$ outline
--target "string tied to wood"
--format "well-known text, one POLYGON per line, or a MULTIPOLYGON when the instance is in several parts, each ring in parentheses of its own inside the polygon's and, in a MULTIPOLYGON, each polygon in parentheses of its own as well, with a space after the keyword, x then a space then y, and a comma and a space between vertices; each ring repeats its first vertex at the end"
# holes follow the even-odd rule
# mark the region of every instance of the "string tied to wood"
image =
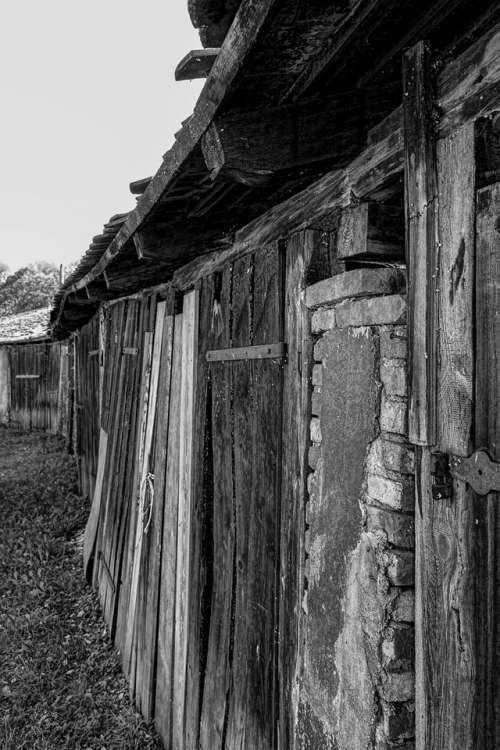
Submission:
POLYGON ((143 534, 147 535, 151 523, 154 499, 154 474, 148 471, 143 480, 141 489, 142 503, 142 518, 143 534))

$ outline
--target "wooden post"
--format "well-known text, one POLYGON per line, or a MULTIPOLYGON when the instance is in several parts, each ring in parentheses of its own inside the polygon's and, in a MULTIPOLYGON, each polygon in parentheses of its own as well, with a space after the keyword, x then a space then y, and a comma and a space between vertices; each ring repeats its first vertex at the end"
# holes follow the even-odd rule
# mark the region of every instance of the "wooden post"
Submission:
POLYGON ((434 101, 431 80, 431 59, 429 49, 425 42, 419 42, 405 54, 403 64, 404 93, 403 100, 406 217, 409 313, 408 337, 409 341, 409 440, 418 445, 433 445, 435 440, 436 378, 436 274, 438 241, 437 236, 437 180, 433 118, 434 101))

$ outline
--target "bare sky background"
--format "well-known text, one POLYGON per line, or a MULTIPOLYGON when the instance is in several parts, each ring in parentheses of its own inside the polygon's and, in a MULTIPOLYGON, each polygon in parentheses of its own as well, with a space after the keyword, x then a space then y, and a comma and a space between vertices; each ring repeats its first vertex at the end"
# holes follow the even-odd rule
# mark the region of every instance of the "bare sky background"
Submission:
POLYGON ((190 49, 200 48, 199 38, 188 17, 186 0, 88 0, 82 3, 71 0, 22 0, 4 5, 0 35, 0 258, 13 270, 39 259, 66 264, 80 257, 111 215, 132 209, 136 201, 127 188, 130 181, 152 175, 160 166, 162 155, 171 145, 182 120, 190 114, 203 82, 174 82, 174 67, 190 49))

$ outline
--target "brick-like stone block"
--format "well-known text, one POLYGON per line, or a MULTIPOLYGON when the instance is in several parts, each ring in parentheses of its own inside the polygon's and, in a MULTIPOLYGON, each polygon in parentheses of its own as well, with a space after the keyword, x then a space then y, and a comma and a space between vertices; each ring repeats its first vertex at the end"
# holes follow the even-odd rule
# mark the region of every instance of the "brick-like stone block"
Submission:
POLYGON ((414 622, 415 618, 415 593, 411 590, 404 590, 399 593, 393 601, 392 608, 392 619, 398 622, 414 622))
POLYGON ((312 414, 318 417, 321 415, 322 392, 320 388, 315 387, 312 394, 311 399, 311 408, 312 414))
POLYGON ((313 333, 321 333, 336 327, 336 314, 334 309, 319 309, 313 313, 311 321, 311 329, 313 333))
POLYGON ((368 498, 368 502, 372 499, 395 510, 413 511, 414 507, 414 486, 412 480, 401 477, 401 481, 395 481, 386 477, 368 473, 366 487, 368 498))
POLYGON ((370 531, 382 530, 386 535, 389 543, 401 548, 413 549, 415 545, 415 526, 413 517, 409 515, 395 512, 368 505, 366 508, 367 516, 367 529, 370 531))
POLYGON ((320 363, 313 366, 311 379, 313 384, 311 385, 321 387, 323 382, 323 367, 320 363))
POLYGON ((414 471, 414 451, 408 446, 380 438, 378 438, 371 444, 367 460, 367 470, 372 473, 379 474, 384 474, 389 471, 405 474, 412 474, 414 471))
POLYGON ((380 353, 383 358, 389 358, 406 359, 407 355, 407 326, 395 326, 385 327, 380 328, 380 353))
POLYGON ((389 672, 384 674, 380 687, 380 692, 384 700, 391 703, 403 702, 413 700, 415 695, 415 676, 413 672, 389 672))
POLYGON ((312 417, 310 424, 310 436, 311 442, 316 443, 321 443, 322 436, 321 435, 321 431, 320 420, 316 417, 312 417))
POLYGON ((394 400, 383 397, 381 401, 380 424, 382 430, 389 433, 394 433, 406 435, 407 431, 407 406, 406 401, 394 400))
POLYGON ((318 445, 314 445, 309 448, 308 455, 308 463, 310 468, 316 469, 320 456, 321 449, 318 445))
POLYGON ((414 584, 415 574, 415 560, 414 553, 408 551, 392 551, 387 554, 387 577, 392 585, 405 586, 409 586, 414 584))
POLYGON ((407 376, 405 364, 400 364, 401 360, 392 360, 384 359, 380 367, 380 376, 385 392, 388 396, 396 395, 405 397, 407 394, 407 376))
POLYGON ((310 308, 325 307, 336 303, 344 299, 380 295, 391 295, 406 288, 406 275, 402 270, 390 268, 358 268, 318 282, 306 288, 306 305, 310 308))
POLYGON ((413 738, 415 733, 415 706, 413 701, 398 703, 388 703, 382 702, 383 722, 384 733, 387 739, 392 740, 400 740, 413 738))
POLYGON ((405 662, 412 666, 414 662, 415 648, 415 635, 413 627, 403 626, 393 623, 393 625, 386 628, 382 645, 382 652, 386 666, 389 670, 398 667, 401 662, 405 662))
POLYGON ((340 328, 348 327, 371 326, 387 323, 392 323, 404 322, 406 319, 406 298, 400 295, 389 295, 391 296, 377 297, 355 300, 347 300, 338 304, 335 309, 336 325, 340 328))

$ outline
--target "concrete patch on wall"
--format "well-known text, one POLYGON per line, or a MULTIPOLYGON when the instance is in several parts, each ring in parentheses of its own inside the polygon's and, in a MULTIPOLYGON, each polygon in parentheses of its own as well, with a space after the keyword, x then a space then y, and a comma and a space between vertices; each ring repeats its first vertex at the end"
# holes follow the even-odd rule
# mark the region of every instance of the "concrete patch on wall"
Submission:
POLYGON ((309 485, 308 523, 310 527, 307 606, 308 610, 304 690, 314 704, 314 715, 323 723, 325 737, 334 735, 336 722, 332 709, 339 687, 339 670, 335 655, 336 644, 344 624, 343 599, 349 575, 347 568, 351 555, 359 543, 363 519, 359 502, 363 485, 363 472, 367 447, 376 436, 379 389, 376 378, 377 349, 373 332, 368 328, 332 330, 323 338, 324 350, 320 419, 321 432, 316 424, 311 432, 312 439, 320 434, 322 454, 309 485))

